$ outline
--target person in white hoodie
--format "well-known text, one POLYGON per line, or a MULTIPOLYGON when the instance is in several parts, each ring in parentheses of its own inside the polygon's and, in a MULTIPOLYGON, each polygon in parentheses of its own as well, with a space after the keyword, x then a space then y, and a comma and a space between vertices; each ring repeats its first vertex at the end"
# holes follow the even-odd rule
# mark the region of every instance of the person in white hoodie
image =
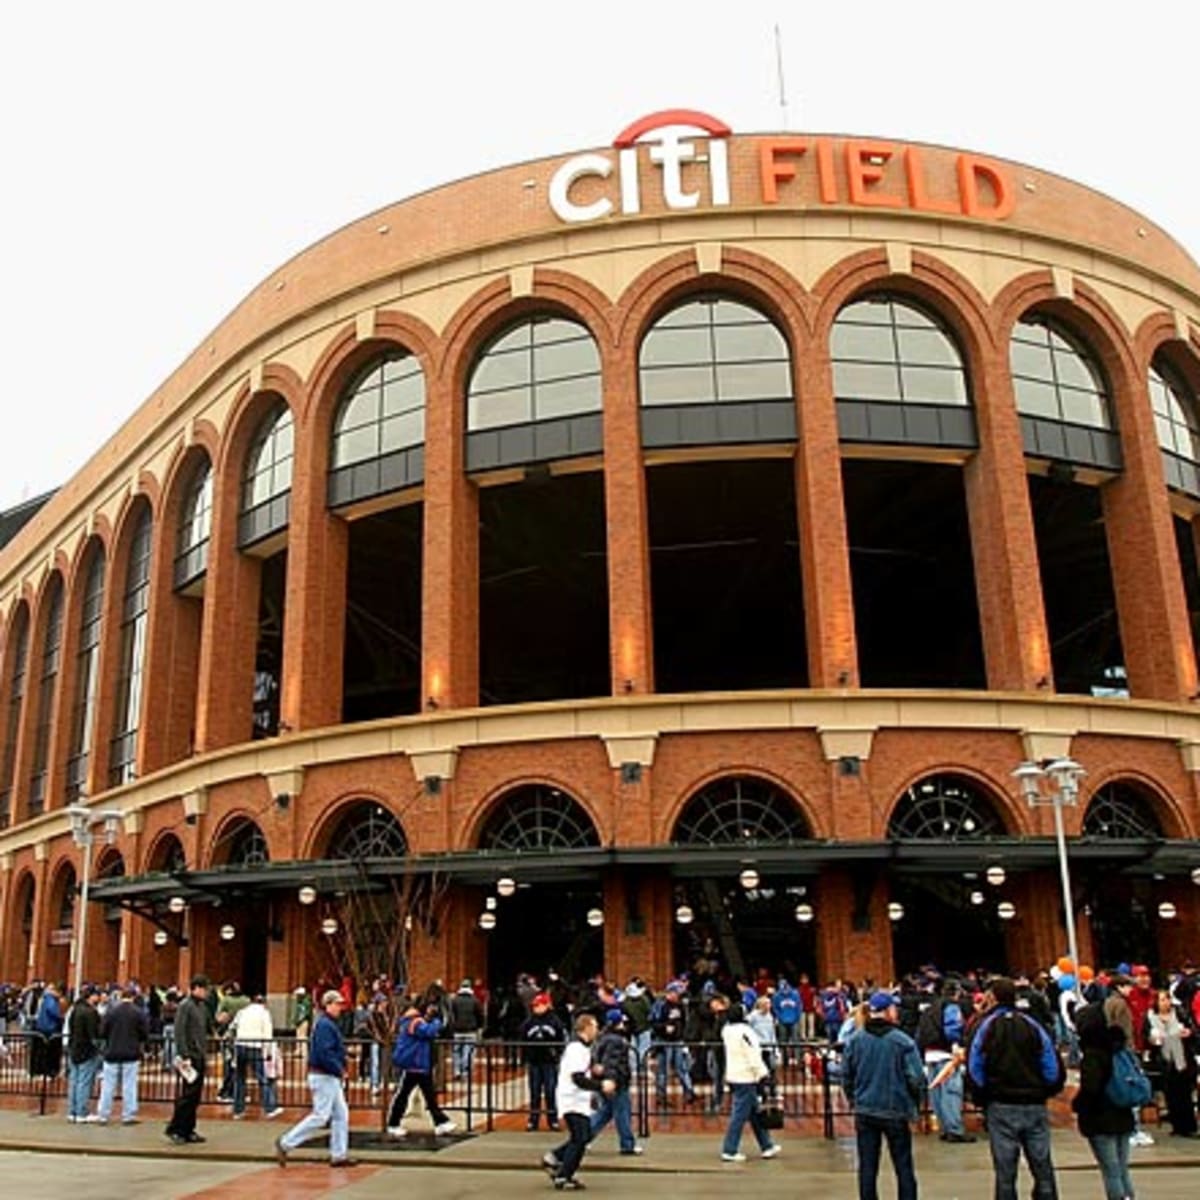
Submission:
POLYGON ((722 1145, 721 1160, 725 1162, 743 1163, 747 1157, 739 1151, 742 1130, 748 1122, 765 1160, 780 1154, 780 1146, 774 1142, 762 1122, 758 1106, 758 1086, 768 1075, 761 1042, 751 1027, 746 1022, 745 1011, 741 1003, 730 1004, 726 1021, 721 1033, 725 1054, 725 1080, 732 1097, 730 1117, 722 1145))
POLYGON ((251 1002, 236 1013, 231 1023, 234 1038, 235 1072, 233 1096, 233 1119, 243 1119, 246 1109, 246 1076, 248 1070, 252 1070, 259 1085, 259 1094, 264 1116, 270 1120, 283 1112, 276 1098, 276 1083, 267 1067, 275 1052, 273 1021, 262 995, 255 995, 251 1002))
POLYGON ((591 1136, 590 1119, 596 1093, 611 1095, 616 1091, 616 1084, 612 1079, 600 1078, 599 1073, 593 1069, 591 1047, 597 1036, 598 1022, 593 1014, 585 1013, 576 1018, 574 1026, 575 1038, 569 1042, 560 1059, 556 1093, 557 1112, 566 1120, 570 1141, 543 1157, 543 1163, 552 1173, 552 1183, 557 1190, 573 1190, 582 1188, 582 1184, 574 1178, 591 1136))

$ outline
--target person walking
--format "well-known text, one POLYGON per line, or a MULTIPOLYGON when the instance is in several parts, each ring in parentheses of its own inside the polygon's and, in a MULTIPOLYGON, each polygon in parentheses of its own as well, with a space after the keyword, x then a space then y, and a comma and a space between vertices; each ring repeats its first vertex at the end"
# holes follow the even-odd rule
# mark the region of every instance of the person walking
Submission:
POLYGON ((177 1006, 174 1023, 174 1040, 175 1054, 170 1064, 179 1077, 172 1116, 165 1129, 165 1135, 175 1145, 202 1143, 207 1140, 196 1131, 197 1112, 204 1084, 210 1016, 210 1009, 207 1000, 210 982, 207 976, 198 973, 191 978, 188 994, 177 1006))
POLYGON ((543 1156, 543 1165, 552 1172, 552 1185, 558 1190, 580 1190, 584 1187, 575 1177, 591 1136, 591 1117, 593 1098, 597 1092, 608 1097, 615 1093, 617 1084, 611 1079, 604 1079, 593 1073, 591 1048, 598 1034, 598 1022, 592 1013, 584 1013, 576 1018, 574 1026, 575 1037, 569 1042, 560 1060, 556 1094, 556 1107, 566 1121, 569 1135, 567 1142, 543 1156))
POLYGON ((391 1137, 402 1138, 408 1134, 402 1123, 413 1091, 420 1090, 434 1127, 435 1136, 452 1133, 457 1127, 438 1103, 432 1079, 432 1046, 442 1029, 442 1021, 434 1015, 438 1009, 435 1004, 427 1005, 424 1017, 415 1003, 410 1003, 401 1017, 392 1056, 393 1065, 400 1071, 399 1083, 388 1109, 387 1132, 391 1137))
POLYGON ((473 981, 469 978, 462 981, 458 990, 449 1001, 449 1017, 453 1041, 452 1045, 453 1077, 457 1081, 469 1076, 476 1046, 484 1023, 484 1010, 474 991, 473 981))
POLYGON ((842 1086, 854 1112, 858 1161, 858 1189, 860 1200, 879 1200, 877 1183, 883 1143, 885 1139, 897 1181, 897 1200, 917 1200, 918 1186, 914 1164, 910 1123, 917 1115, 925 1081, 923 1064, 916 1043, 898 1027, 899 1011, 897 999, 889 992, 874 992, 867 1002, 867 1019, 862 1029, 843 1046, 842 1086))
POLYGON ((615 1007, 606 1011, 604 1028, 595 1044, 593 1074, 598 1066, 600 1080, 612 1080, 616 1090, 603 1092, 599 1106, 591 1113, 589 1142, 611 1121, 616 1129, 620 1154, 630 1156, 643 1155, 643 1147, 637 1143, 633 1130, 630 1091, 632 1080, 632 1048, 628 1035, 628 1019, 621 1008, 615 1007))
POLYGON ((105 1044, 101 1091, 98 1109, 98 1123, 106 1124, 111 1120, 116 1088, 119 1081, 122 1097, 122 1125, 138 1124, 138 1095, 139 1067, 143 1046, 148 1037, 148 1022, 144 1011, 134 1003, 135 991, 128 987, 121 991, 118 1001, 109 1005, 101 1024, 101 1035, 105 1044))
POLYGON ((995 1177, 994 1200, 1017 1200, 1016 1180, 1020 1156, 1023 1152, 1034 1180, 1033 1200, 1057 1200, 1046 1100, 1064 1087, 1065 1070, 1048 1031, 1036 1020, 1016 1008, 1016 986, 1011 978, 998 977, 990 983, 986 1013, 972 1031, 967 1056, 969 1078, 984 1108, 995 1177))
POLYGON ((349 1112, 344 1093, 343 1081, 346 1068, 346 1048, 340 1021, 346 1002, 341 991, 329 989, 321 997, 321 1014, 314 1025, 310 1043, 308 1084, 312 1095, 313 1107, 310 1113, 275 1141, 278 1166, 286 1168, 288 1154, 328 1125, 330 1141, 330 1166, 334 1168, 350 1168, 358 1165, 358 1160, 349 1157, 349 1112))
POLYGON ((724 1136, 720 1157, 723 1162, 743 1163, 747 1157, 738 1149, 745 1124, 750 1125, 764 1159, 773 1158, 780 1153, 780 1146, 774 1142, 762 1122, 758 1104, 758 1086, 768 1075, 762 1043, 746 1020, 745 1008, 741 1003, 735 1002, 727 1008, 721 1034, 724 1055, 725 1081, 731 1092, 731 1112, 724 1136))
POLYGON ((1197 1039, 1192 1029, 1180 1016, 1169 992, 1164 990, 1158 993, 1155 1008, 1147 1017, 1147 1042, 1152 1056, 1161 1067, 1164 1094, 1173 1136, 1194 1139, 1199 1137, 1196 1110, 1196 1087, 1197 1071, 1194 1050, 1197 1039))
POLYGON ((656 1000, 651 1009, 650 1020, 653 1033, 653 1050, 656 1061, 656 1096, 660 1106, 666 1105, 669 1076, 672 1070, 679 1079, 685 1103, 694 1103, 696 1096, 690 1068, 690 1054, 683 1040, 686 1015, 681 999, 681 986, 672 980, 666 987, 662 996, 656 1000))
POLYGON ((259 1088, 259 1097, 264 1117, 272 1120, 284 1111, 277 1101, 275 1080, 267 1073, 268 1058, 275 1053, 273 1022, 263 995, 255 995, 251 1002, 236 1013, 231 1024, 234 1039, 235 1067, 233 1119, 243 1119, 246 1109, 246 1078, 249 1071, 253 1072, 259 1088))
POLYGON ((531 1013, 520 1028, 519 1035, 527 1068, 529 1095, 529 1114, 527 1125, 529 1132, 538 1128, 543 1102, 546 1110, 548 1129, 558 1132, 559 1122, 555 1101, 558 1060, 567 1039, 565 1027, 551 1006, 551 996, 540 991, 531 998, 531 1013))
POLYGON ((1080 1084, 1071 1106, 1077 1116, 1079 1133, 1086 1138, 1100 1169, 1106 1200, 1133 1200, 1134 1190, 1129 1168, 1130 1146, 1129 1136, 1135 1126, 1131 1108, 1113 1104, 1105 1092, 1113 1073, 1113 1054, 1126 1045, 1124 1032, 1119 1026, 1107 1024, 1101 1003, 1093 1003, 1077 1009, 1074 1019, 1081 1051, 1080 1084))
POLYGON ((88 1113, 94 1081, 103 1061, 99 1044, 101 1024, 98 1008, 100 997, 98 991, 89 985, 85 985, 68 1015, 67 1026, 68 1085, 68 1121, 74 1123, 94 1123, 99 1118, 88 1113))

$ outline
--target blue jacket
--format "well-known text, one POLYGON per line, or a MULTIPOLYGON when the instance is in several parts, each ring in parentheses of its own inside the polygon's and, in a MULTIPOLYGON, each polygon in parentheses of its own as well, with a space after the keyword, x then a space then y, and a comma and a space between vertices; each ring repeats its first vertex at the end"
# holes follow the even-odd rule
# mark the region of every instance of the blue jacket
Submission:
POLYGON ((846 1043, 842 1067, 842 1087, 856 1114, 889 1119, 913 1120, 916 1116, 925 1085, 923 1061, 915 1042, 896 1026, 883 1019, 873 1018, 867 1022, 863 1029, 846 1043))
POLYGON ((781 982, 772 1000, 772 1009, 774 1017, 782 1026, 794 1026, 798 1021, 801 1014, 801 998, 799 992, 786 982, 781 982))
POLYGON ((62 1032, 63 1026, 63 1018, 61 1006, 57 997, 47 991, 42 994, 35 1020, 35 1029, 40 1033, 49 1037, 56 1036, 62 1032))
POLYGON ((310 1071, 340 1078, 344 1075, 346 1063, 346 1052, 344 1039, 340 1028, 337 1023, 323 1012, 318 1018, 311 1035, 309 1065, 310 1071))
POLYGON ((392 1057, 393 1064, 399 1069, 416 1073, 430 1073, 432 1061, 432 1044, 442 1030, 441 1019, 425 1020, 418 1016, 412 1015, 401 1018, 398 1035, 394 1047, 392 1057))

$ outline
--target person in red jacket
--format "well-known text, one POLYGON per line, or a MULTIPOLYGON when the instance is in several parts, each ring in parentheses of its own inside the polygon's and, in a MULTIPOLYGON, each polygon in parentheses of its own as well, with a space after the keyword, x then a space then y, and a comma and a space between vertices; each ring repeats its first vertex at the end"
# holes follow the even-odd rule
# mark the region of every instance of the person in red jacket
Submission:
POLYGON ((1132 970, 1134 985, 1126 997, 1131 1010, 1133 1026, 1133 1048, 1140 1054, 1147 1048, 1146 1043, 1147 1021, 1149 1014, 1155 1007, 1155 990, 1153 989, 1149 969, 1143 965, 1135 965, 1132 970))

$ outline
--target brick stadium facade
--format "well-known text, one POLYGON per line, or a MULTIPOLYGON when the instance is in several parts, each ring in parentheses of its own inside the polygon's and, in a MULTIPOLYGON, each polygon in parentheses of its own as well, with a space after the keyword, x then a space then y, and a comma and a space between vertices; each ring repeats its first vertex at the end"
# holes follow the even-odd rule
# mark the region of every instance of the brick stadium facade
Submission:
POLYGON ((97 848, 85 977, 175 980, 196 968, 282 993, 387 945, 387 965, 417 981, 560 967, 661 979, 708 951, 728 965, 887 978, 922 961, 1032 968, 1064 951, 1050 813, 1025 807, 1011 773, 1019 761, 1070 755, 1087 770, 1078 807, 1067 812, 1083 960, 1141 956, 1165 967, 1198 949, 1200 840, 1196 516, 1200 509, 1200 270, 1166 234, 1117 202, 1039 170, 939 148, 850 139, 736 136, 703 114, 669 114, 631 126, 610 150, 499 169, 404 201, 338 231, 267 278, 0 552, 0 979, 68 977, 79 861, 64 808, 74 802, 123 814, 115 844, 97 848))

